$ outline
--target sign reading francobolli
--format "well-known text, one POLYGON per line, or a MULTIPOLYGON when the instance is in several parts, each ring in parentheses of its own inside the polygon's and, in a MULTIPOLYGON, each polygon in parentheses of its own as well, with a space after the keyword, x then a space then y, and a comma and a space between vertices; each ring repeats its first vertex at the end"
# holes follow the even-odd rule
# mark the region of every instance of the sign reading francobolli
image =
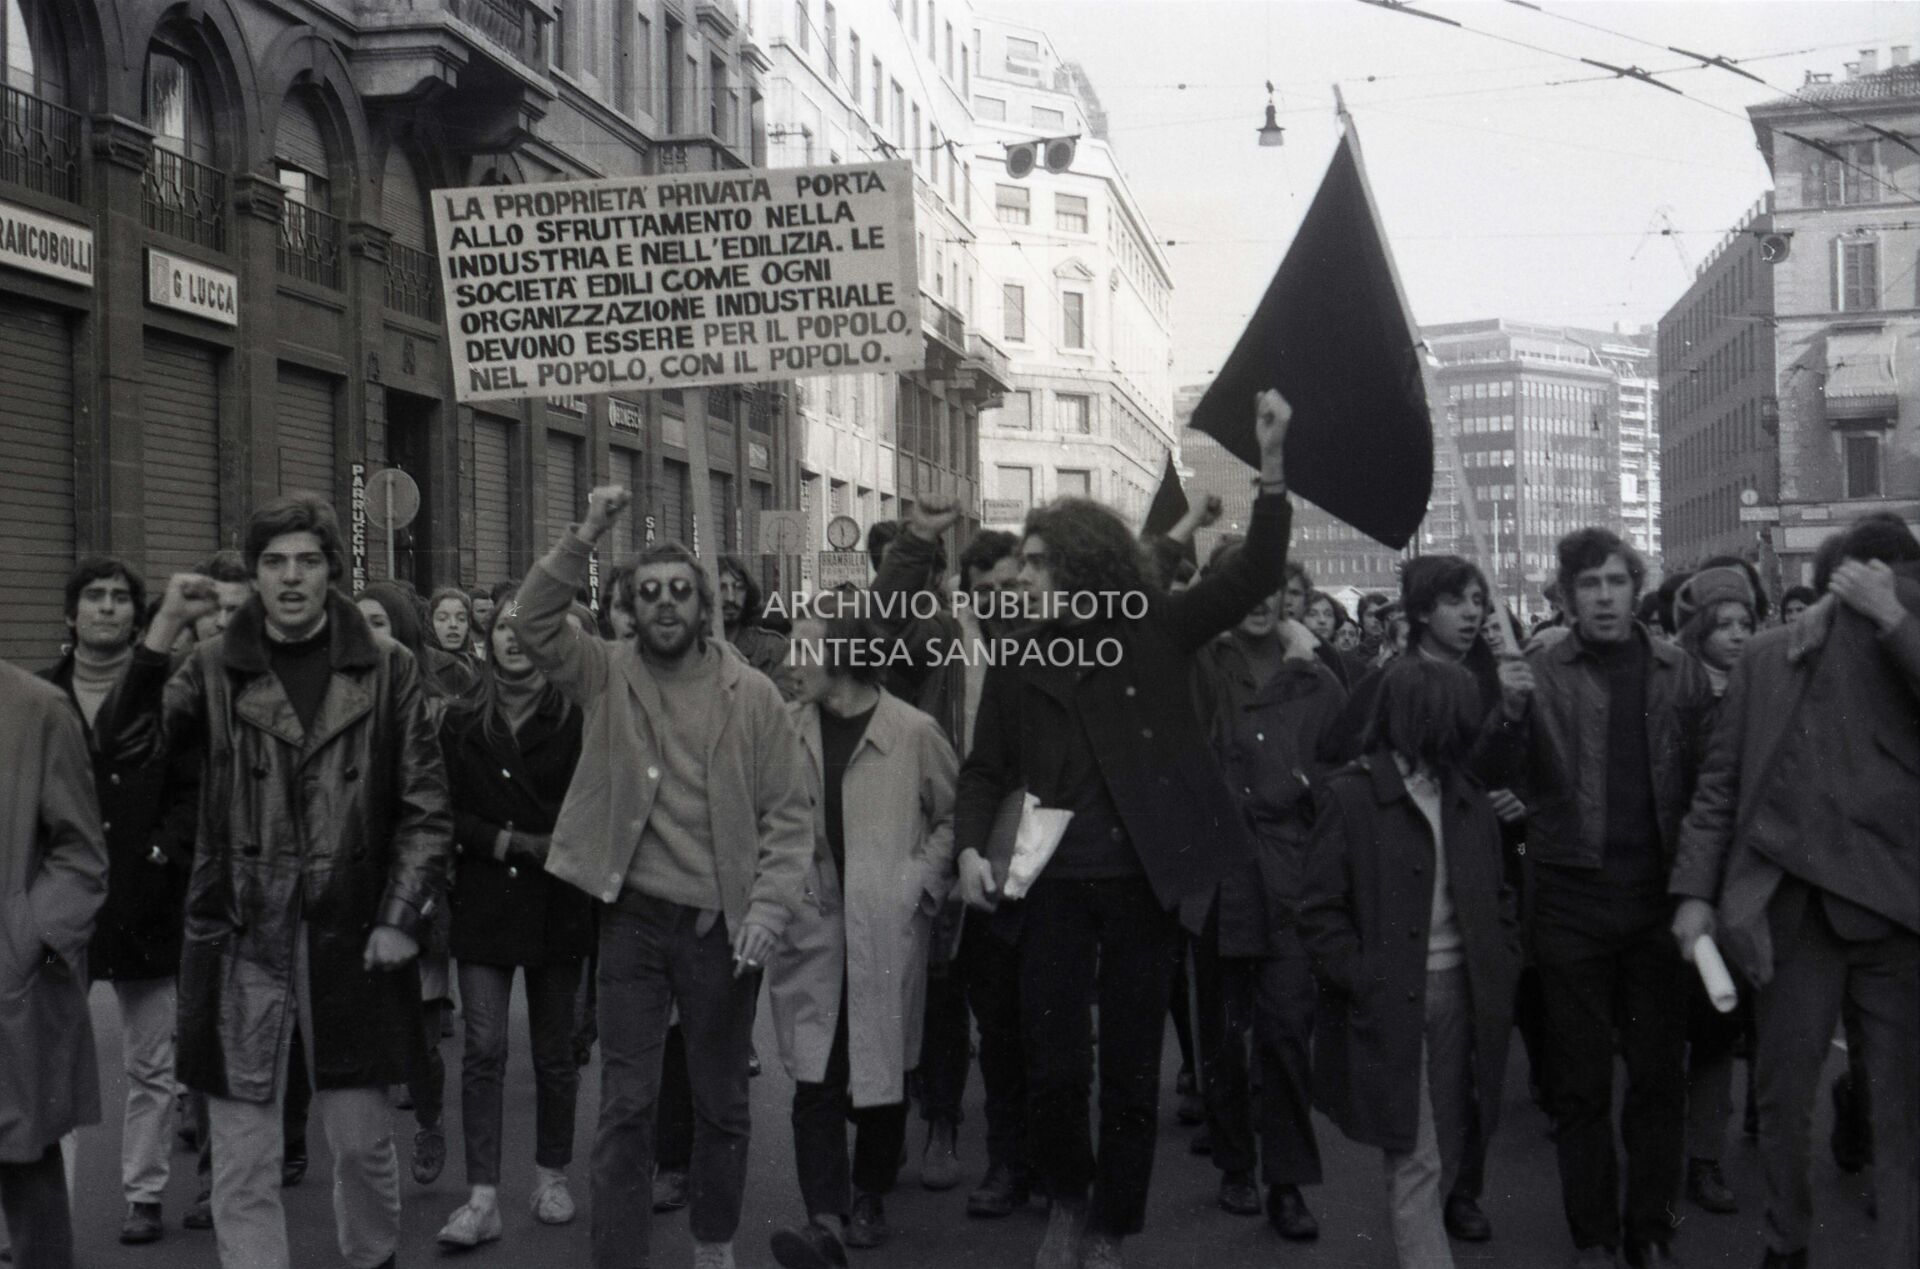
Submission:
POLYGON ((614 391, 704 386, 857 371, 892 373, 920 369, 926 356, 920 328, 911 163, 892 161, 813 168, 775 169, 433 191, 432 199, 457 397, 464 402, 614 391))
POLYGON ((94 238, 91 230, 83 226, 28 210, 6 202, 0 202, 0 263, 89 288, 94 283, 94 238))
POLYGON ((229 326, 238 325, 238 281, 235 274, 148 247, 148 302, 155 306, 180 312, 229 326))

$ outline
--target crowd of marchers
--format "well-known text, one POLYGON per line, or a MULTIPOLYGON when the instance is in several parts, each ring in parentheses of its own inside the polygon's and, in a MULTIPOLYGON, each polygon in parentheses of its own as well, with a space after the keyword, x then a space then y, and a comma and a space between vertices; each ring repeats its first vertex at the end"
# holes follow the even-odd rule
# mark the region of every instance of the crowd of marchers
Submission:
POLYGON ((1310 1196, 1324 1176, 1314 1113, 1378 1152, 1395 1253, 1403 1269, 1448 1269, 1454 1243, 1497 1238, 1482 1192, 1516 1028, 1533 1098, 1552 1120, 1574 1266, 1682 1264, 1685 1212, 1764 1204, 1763 1269, 1808 1265, 1814 1103, 1833 1097, 1835 1159, 1872 1172, 1878 1269, 1920 1264, 1920 541, 1894 517, 1867 515, 1821 545, 1810 586, 1773 596, 1749 563, 1726 557, 1651 588, 1639 553, 1599 526, 1561 539, 1550 620, 1523 631, 1469 558, 1421 555, 1352 618, 1288 558, 1287 401, 1269 392, 1253 404, 1261 456, 1248 532, 1196 561, 1191 539, 1218 503, 1145 540, 1098 502, 1067 498, 1031 510, 1019 533, 977 532, 949 563, 959 509, 936 495, 870 533, 876 603, 779 627, 736 558, 710 572, 680 543, 651 544, 615 569, 600 613, 584 602, 593 560, 631 496, 610 485, 522 581, 419 595, 390 581, 348 597, 341 524, 324 500, 290 495, 255 512, 241 547, 149 590, 124 561, 87 559, 67 584, 68 653, 40 676, 0 663, 0 1199, 18 1269, 67 1269, 74 1130, 102 1116, 88 992, 104 979, 121 1014, 123 1243, 157 1241, 175 1135, 198 1149, 199 1199, 183 1216, 229 1269, 285 1269, 327 1254, 290 1248, 281 1194, 304 1174, 310 1116, 329 1142, 339 1256, 354 1269, 397 1263, 404 1171, 430 1184, 446 1164, 444 1038, 458 997, 461 1149, 469 1192, 437 1236, 451 1250, 502 1239, 501 1147, 510 993, 522 976, 537 1093, 533 1216, 565 1225, 583 1204, 595 1269, 649 1267, 653 1214, 687 1207, 697 1266, 842 1267, 881 1247, 917 1101, 928 1188, 959 1184, 955 1136, 977 1036, 988 1158, 967 1218, 1048 1205, 1034 1269, 1111 1269, 1143 1225, 1154 1168, 1165 1027, 1179 1035, 1178 1116, 1219 1169, 1219 1207, 1301 1242, 1320 1235, 1310 1196), (794 1219, 764 1247, 735 1249, 748 1162, 755 1019, 764 1006, 792 1089, 794 1219), (1046 640, 1120 656, 980 663, 914 651, 974 640, 1046 640), (580 1200, 570 1172, 579 1070, 597 1059, 601 1102, 580 1200), (1765 1194, 1736 1196, 1719 1167, 1729 1135, 1757 1135, 1765 1194), (1052 621, 998 622, 1001 592, 1048 598, 1052 621), (1076 596, 1140 594, 1135 611, 1076 618, 1076 596), (900 653, 877 661, 843 652, 879 639, 900 653), (1847 1061, 1823 1088, 1837 1034, 1847 1061))

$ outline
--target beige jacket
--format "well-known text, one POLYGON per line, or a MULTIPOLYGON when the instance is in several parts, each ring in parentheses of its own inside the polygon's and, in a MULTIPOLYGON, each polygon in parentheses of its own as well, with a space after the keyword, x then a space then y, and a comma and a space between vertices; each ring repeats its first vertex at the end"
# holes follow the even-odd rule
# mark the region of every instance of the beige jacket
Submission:
MULTIPOLYGON (((589 549, 570 533, 529 572, 516 601, 512 625, 527 654, 562 693, 581 707, 584 717, 582 752, 552 834, 546 872, 609 904, 618 897, 652 808, 663 769, 655 732, 664 707, 658 687, 634 642, 610 643, 576 632, 565 620, 574 595, 587 579, 589 549)), ((710 823, 723 911, 730 934, 750 920, 780 935, 799 903, 812 853, 811 818, 799 739, 772 681, 730 652, 721 660, 719 688, 726 701, 708 760, 710 823)))

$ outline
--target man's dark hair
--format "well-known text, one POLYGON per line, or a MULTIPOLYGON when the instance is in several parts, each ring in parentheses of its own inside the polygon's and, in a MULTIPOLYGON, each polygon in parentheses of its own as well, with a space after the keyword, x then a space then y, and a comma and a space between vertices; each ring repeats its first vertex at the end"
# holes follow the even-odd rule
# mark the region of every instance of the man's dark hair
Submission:
POLYGON ((343 538, 335 509, 326 501, 312 494, 292 494, 275 499, 256 511, 249 520, 244 540, 244 561, 249 574, 256 577, 260 557, 273 539, 287 534, 309 532, 318 538, 327 560, 331 579, 336 582, 347 575, 343 538))
POLYGON ((245 560, 240 551, 229 548, 217 552, 206 560, 197 571, 215 582, 229 584, 238 583, 253 584, 255 575, 247 569, 245 560))
POLYGON ((404 587, 394 581, 377 581, 369 584, 354 596, 356 602, 367 599, 373 600, 386 612, 392 637, 425 666, 427 648, 432 645, 429 640, 428 623, 416 598, 404 587))
POLYGON ((521 584, 520 579, 509 578, 495 582, 488 591, 496 605, 503 605, 516 597, 521 584))
POLYGON ((1050 555, 1055 587, 1072 595, 1082 593, 1119 595, 1147 591, 1146 567, 1138 541, 1117 514, 1104 505, 1089 499, 1069 497, 1057 499, 1028 513, 1023 529, 1023 538, 1037 536, 1044 540, 1050 555))
POLYGON ((645 548, 622 568, 624 588, 617 581, 613 590, 614 602, 637 620, 636 574, 641 567, 658 564, 679 563, 688 566, 693 573, 700 607, 696 622, 701 639, 705 637, 712 613, 716 610, 716 602, 708 576, 699 559, 687 546, 677 540, 669 539, 645 548))
POLYGON ((886 549, 899 535, 901 531, 900 521, 894 520, 878 520, 869 527, 867 538, 867 549, 872 567, 877 571, 883 559, 886 549))
POLYGON ((1724 554, 1709 558, 1700 565, 1699 572, 1718 567, 1737 568, 1745 574, 1754 599, 1753 614, 1756 627, 1764 623, 1770 615, 1771 608, 1767 593, 1757 569, 1750 561, 1734 555, 1724 554))
POLYGON ((1632 546, 1610 530, 1595 525, 1576 530, 1560 539, 1557 545, 1558 567, 1556 580, 1569 605, 1575 592, 1574 581, 1580 573, 1603 566, 1609 557, 1617 554, 1621 556, 1629 572, 1636 602, 1644 584, 1646 573, 1645 561, 1632 546))
POLYGON ((961 554, 959 562, 961 584, 965 587, 973 586, 975 573, 989 571, 1003 559, 1014 554, 1018 547, 1018 541, 1012 533, 996 530, 985 530, 976 535, 961 554))
POLYGON ((1469 753, 1484 716, 1479 688, 1472 673, 1460 665, 1409 654, 1393 660, 1384 671, 1365 734, 1364 749, 1368 754, 1384 748, 1418 765, 1425 765, 1437 772, 1446 772, 1460 765, 1469 753))
POLYGON ((1819 593, 1814 588, 1804 585, 1796 585, 1785 590, 1781 597, 1780 608, 1783 615, 1790 604, 1797 601, 1807 606, 1814 604, 1819 599, 1819 593))
POLYGON ((743 627, 757 625, 762 614, 763 600, 761 589, 752 576, 745 561, 737 555, 723 553, 716 562, 720 573, 733 575, 743 590, 741 623, 743 627))
POLYGON ((1409 645, 1417 644, 1438 603, 1446 596, 1464 596, 1470 586, 1477 584, 1491 612, 1492 591, 1483 572, 1474 562, 1457 555, 1440 554, 1418 556, 1406 561, 1401 570, 1401 600, 1409 625, 1409 645))
POLYGON ((1366 592, 1361 596, 1356 607, 1356 615, 1362 623, 1379 609, 1385 607, 1392 602, 1390 596, 1383 592, 1366 592))
POLYGON ((833 677, 850 679, 861 684, 881 685, 885 667, 879 654, 888 644, 870 622, 853 615, 842 613, 823 620, 816 619, 823 629, 817 644, 804 638, 796 640, 791 655, 817 659, 833 677))
POLYGON ((68 576, 65 586, 65 616, 70 619, 75 617, 80 596, 87 586, 94 582, 117 577, 126 580, 135 613, 135 627, 142 625, 147 619, 145 584, 141 576, 124 561, 114 557, 92 557, 79 562, 68 576))
POLYGON ((1676 600, 1680 589, 1692 575, 1692 571, 1678 571, 1666 575, 1651 596, 1642 595, 1636 613, 1637 618, 1671 636, 1677 636, 1679 625, 1676 610, 1676 600))
POLYGON ((1827 591, 1833 573, 1841 563, 1850 560, 1863 562, 1878 561, 1891 565, 1920 559, 1920 541, 1897 515, 1886 512, 1877 512, 1858 519, 1849 527, 1823 541, 1816 555, 1814 585, 1822 594, 1827 591), (1830 556, 1827 550, 1829 543, 1836 543, 1830 556))

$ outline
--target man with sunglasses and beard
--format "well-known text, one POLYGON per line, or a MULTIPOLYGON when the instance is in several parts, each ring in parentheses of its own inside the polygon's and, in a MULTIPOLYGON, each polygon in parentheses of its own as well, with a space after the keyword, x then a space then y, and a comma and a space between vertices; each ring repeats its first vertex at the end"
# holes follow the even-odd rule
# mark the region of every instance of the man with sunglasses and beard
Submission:
POLYGON ((627 1269, 648 1263, 655 1114, 669 1013, 676 1004, 688 1051, 696 1119, 691 1176, 694 1269, 734 1269, 732 1240, 740 1219, 749 1137, 749 1054, 762 970, 802 897, 813 850, 813 824, 798 735, 772 682, 709 632, 716 604, 698 558, 676 541, 648 548, 635 559, 627 592, 636 631, 630 643, 610 644, 573 630, 565 619, 575 591, 586 581, 592 549, 632 500, 623 486, 593 489, 586 516, 529 574, 509 617, 527 655, 584 714, 583 752, 552 832, 546 871, 600 900, 598 990, 602 1075, 601 1111, 592 1158, 592 1262, 596 1269, 627 1269))

